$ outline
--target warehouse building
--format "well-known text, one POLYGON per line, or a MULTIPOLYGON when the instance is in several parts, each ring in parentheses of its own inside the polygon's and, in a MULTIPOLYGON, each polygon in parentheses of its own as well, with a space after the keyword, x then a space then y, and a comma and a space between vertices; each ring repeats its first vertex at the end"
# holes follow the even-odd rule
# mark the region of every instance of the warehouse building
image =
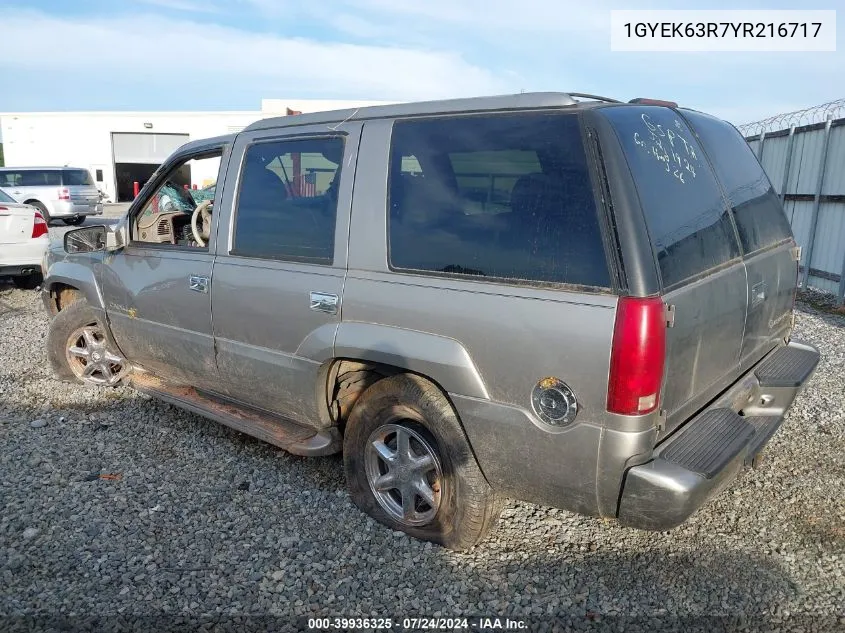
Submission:
MULTIPOLYGON (((120 202, 132 200, 134 182, 144 183, 158 166, 177 148, 188 141, 236 132, 259 119, 293 114, 375 105, 386 102, 288 99, 262 99, 260 111, 186 112, 34 112, 0 113, 0 131, 5 165, 12 167, 35 166, 72 166, 88 168, 100 189, 114 201, 120 202)), ((201 187, 204 183, 200 181, 194 183, 201 187)))

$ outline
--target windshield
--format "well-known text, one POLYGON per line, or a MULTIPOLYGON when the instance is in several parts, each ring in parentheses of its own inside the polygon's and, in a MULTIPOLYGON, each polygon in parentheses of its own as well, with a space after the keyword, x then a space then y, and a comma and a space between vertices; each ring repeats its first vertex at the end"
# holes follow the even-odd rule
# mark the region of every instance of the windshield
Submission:
POLYGON ((15 200, 1 189, 0 190, 0 202, 7 203, 15 203, 15 200))
POLYGON ((89 171, 82 169, 66 169, 62 171, 63 186, 94 186, 94 182, 89 171))

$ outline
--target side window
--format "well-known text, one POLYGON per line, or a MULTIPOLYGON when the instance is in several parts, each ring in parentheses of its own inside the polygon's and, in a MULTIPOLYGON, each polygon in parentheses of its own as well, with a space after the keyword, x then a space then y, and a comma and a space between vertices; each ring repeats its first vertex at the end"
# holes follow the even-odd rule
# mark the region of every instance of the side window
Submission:
POLYGON ((748 144, 737 130, 729 124, 713 117, 694 112, 684 112, 684 116, 696 131, 705 150, 710 158, 717 176, 725 189, 736 222, 744 252, 749 253, 769 246, 792 236, 791 229, 779 199, 762 167, 748 144))
POLYGON ((183 161, 168 172, 164 180, 149 198, 134 219, 131 242, 184 247, 206 248, 210 233, 212 207, 222 152, 215 151, 183 161), (192 223, 193 215, 197 215, 196 222, 192 223))
POLYGON ((550 113, 476 115, 452 118, 398 121, 393 127, 389 184, 389 261, 393 268, 512 280, 576 284, 604 288, 611 286, 577 115, 554 112, 550 113))
POLYGON ((729 212, 725 207, 721 191, 698 142, 691 131, 678 114, 669 108, 650 106, 615 106, 601 109, 601 113, 608 118, 615 128, 634 179, 650 235, 657 255, 664 288, 671 287, 739 256, 739 250, 729 212))
POLYGON ((233 254, 245 256, 270 258, 324 264, 333 263, 337 200, 344 145, 343 137, 328 137, 259 142, 248 146, 244 156, 235 219, 233 254))
POLYGON ((20 186, 21 176, 21 172, 14 172, 8 171, 0 173, 0 187, 9 187, 20 186))
POLYGON ((537 152, 533 150, 495 150, 497 151, 457 152, 448 155, 460 195, 471 202, 471 207, 467 209, 467 213, 501 213, 510 211, 510 195, 517 181, 524 175, 543 173, 537 152))
POLYGON ((36 187, 45 186, 61 186, 61 175, 59 171, 55 170, 22 170, 19 174, 18 186, 32 186, 36 187))

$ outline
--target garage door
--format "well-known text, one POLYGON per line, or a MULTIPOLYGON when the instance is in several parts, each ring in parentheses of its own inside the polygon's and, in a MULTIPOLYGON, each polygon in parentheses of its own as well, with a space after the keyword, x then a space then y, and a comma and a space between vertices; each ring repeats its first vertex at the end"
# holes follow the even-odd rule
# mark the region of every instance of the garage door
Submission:
POLYGON ((124 133, 112 133, 114 163, 153 164, 160 164, 179 147, 189 141, 189 135, 185 134, 124 133))

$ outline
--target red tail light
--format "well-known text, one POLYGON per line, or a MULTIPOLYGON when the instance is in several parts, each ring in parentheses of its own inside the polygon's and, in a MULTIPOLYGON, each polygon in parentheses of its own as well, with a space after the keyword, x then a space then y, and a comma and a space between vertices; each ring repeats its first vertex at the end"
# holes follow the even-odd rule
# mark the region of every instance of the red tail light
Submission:
POLYGON ((58 199, 64 201, 68 201, 70 200, 70 196, 69 189, 65 188, 60 188, 58 191, 58 199))
POLYGON ((34 239, 48 234, 48 227, 47 223, 43 217, 40 212, 35 212, 34 217, 34 222, 31 237, 34 239))
POLYGON ((644 298, 624 297, 619 300, 612 345, 607 402, 608 412, 626 415, 638 415, 651 412, 658 407, 665 360, 665 338, 666 320, 664 304, 660 298, 644 298))

